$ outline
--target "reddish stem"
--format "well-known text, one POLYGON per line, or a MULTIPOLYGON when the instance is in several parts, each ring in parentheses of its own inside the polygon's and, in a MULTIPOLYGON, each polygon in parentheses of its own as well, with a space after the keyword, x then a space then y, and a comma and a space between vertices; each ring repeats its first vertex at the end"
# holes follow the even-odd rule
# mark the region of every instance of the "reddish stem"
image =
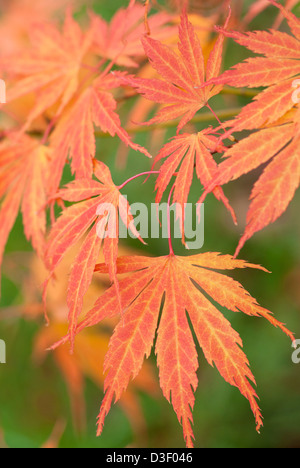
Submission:
POLYGON ((44 133, 43 137, 41 141, 41 145, 45 145, 52 130, 58 118, 58 116, 55 116, 48 125, 44 133))
POLYGON ((206 106, 212 113, 218 122, 219 124, 222 128, 222 129, 226 131, 223 124, 215 112, 209 104, 207 102, 206 106))
POLYGON ((124 188, 128 183, 138 178, 139 177, 147 175, 158 174, 161 172, 159 171, 148 171, 136 175, 132 177, 127 180, 121 185, 117 187, 120 190, 124 188))
POLYGON ((150 36, 151 34, 148 18, 149 8, 149 0, 146 0, 145 3, 144 23, 146 32, 146 35, 150 36))
MULTIPOLYGON (((228 133, 228 131, 215 112, 209 104, 207 102, 206 106, 212 113, 225 133, 226 136, 228 133)), ((228 135, 228 137, 231 141, 235 141, 235 138, 230 135, 228 135)), ((223 137, 224 139, 224 134, 223 137)))
POLYGON ((168 201, 167 215, 168 219, 168 239, 169 245, 170 255, 174 255, 174 250, 172 245, 171 228, 170 208, 171 204, 171 197, 173 192, 175 188, 175 182, 169 194, 168 201))

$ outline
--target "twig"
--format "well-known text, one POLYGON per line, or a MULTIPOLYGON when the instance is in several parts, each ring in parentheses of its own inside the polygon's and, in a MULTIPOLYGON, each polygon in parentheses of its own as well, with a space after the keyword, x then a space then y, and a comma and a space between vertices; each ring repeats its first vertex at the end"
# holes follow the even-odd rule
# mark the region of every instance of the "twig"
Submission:
MULTIPOLYGON (((167 129, 176 128, 180 122, 178 119, 173 121, 159 124, 145 125, 138 126, 125 129, 129 134, 140 134, 149 132, 158 129, 167 129)), ((190 123, 201 123, 215 120, 215 116, 210 112, 206 112, 201 114, 196 115, 193 119, 191 119, 190 123)), ((216 112, 220 120, 227 119, 238 115, 242 108, 233 108, 223 111, 216 112)), ((95 136, 98 138, 109 138, 110 134, 99 131, 95 131, 95 136)))

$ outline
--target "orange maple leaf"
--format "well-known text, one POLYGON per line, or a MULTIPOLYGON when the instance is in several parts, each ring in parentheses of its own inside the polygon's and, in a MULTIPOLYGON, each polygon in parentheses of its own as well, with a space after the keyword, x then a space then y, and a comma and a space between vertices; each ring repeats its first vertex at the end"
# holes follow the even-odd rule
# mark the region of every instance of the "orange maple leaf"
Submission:
POLYGON ((235 131, 250 130, 264 128, 244 139, 226 151, 224 155, 225 160, 220 164, 215 175, 208 185, 200 201, 204 200, 207 194, 217 186, 222 185, 234 180, 267 162, 271 161, 253 188, 251 195, 251 203, 247 216, 247 225, 236 251, 236 256, 247 240, 254 234, 279 218, 289 205, 300 182, 300 136, 299 105, 292 99, 293 93, 293 82, 300 73, 300 21, 292 14, 275 2, 271 2, 280 8, 286 17, 295 37, 276 31, 259 31, 244 33, 225 33, 253 51, 265 55, 265 57, 256 57, 236 66, 231 70, 226 71, 221 77, 212 80, 208 83, 229 84, 233 86, 270 86, 256 97, 254 101, 242 109, 241 113, 232 121, 226 123, 230 128, 225 136, 235 131))
MULTIPOLYGON (((127 388, 130 379, 137 376, 144 360, 150 354, 157 327, 160 311, 162 306, 161 317, 157 332, 156 352, 160 375, 160 383, 165 397, 171 401, 183 430, 187 446, 191 447, 193 443, 192 418, 192 410, 194 403, 194 392, 197 386, 197 376, 198 360, 191 330, 187 318, 186 311, 192 323, 195 334, 209 364, 216 366, 225 380, 237 388, 249 401, 256 420, 257 430, 262 426, 261 414, 256 400, 257 396, 250 382, 256 382, 248 366, 247 358, 241 349, 242 343, 241 339, 218 309, 206 297, 202 291, 223 307, 235 312, 242 312, 251 316, 262 316, 275 326, 281 328, 293 341, 293 335, 265 309, 259 306, 254 298, 236 281, 213 270, 222 270, 249 267, 263 269, 262 267, 250 264, 227 255, 222 256, 217 253, 205 253, 188 257, 178 257, 173 254, 159 258, 137 257, 122 257, 117 260, 118 274, 127 275, 120 280, 119 285, 121 299, 125 312, 112 337, 105 361, 105 370, 107 374, 105 385, 106 392, 100 411, 98 423, 98 434, 101 434, 105 418, 114 399, 119 400, 123 391, 127 388)), ((113 286, 96 301, 95 305, 78 325, 76 333, 118 314, 118 303, 113 286)), ((96 272, 108 273, 107 265, 101 264, 96 266, 96 272)), ((68 336, 59 341, 52 349, 67 341, 68 336)))
MULTIPOLYGON (((79 202, 65 209, 62 214, 53 226, 47 242, 45 260, 51 277, 67 251, 87 233, 86 237, 76 257, 70 273, 67 299, 69 310, 69 324, 70 341, 73 348, 74 336, 78 317, 82 309, 83 298, 91 283, 95 265, 97 262, 102 242, 104 242, 103 250, 105 261, 109 268, 110 277, 114 284, 119 300, 118 283, 116 276, 116 260, 118 255, 119 229, 118 213, 128 229, 139 239, 143 242, 135 228, 127 199, 122 196, 117 186, 113 183, 109 169, 105 164, 96 161, 94 173, 98 180, 86 179, 79 179, 71 183, 57 193, 56 197, 69 202, 79 202)), ((123 309, 120 301, 118 309, 123 309)))
MULTIPOLYGON (((49 0, 12 0, 1 2, 1 10, 0 33, 1 38, 0 53, 0 57, 7 57, 12 54, 22 54, 28 44, 29 37, 31 36, 33 28, 38 24, 44 23, 48 23, 50 19, 56 19, 58 12, 64 9, 70 4, 69 0, 52 0, 50 3, 49 0)), ((71 5, 75 8, 80 7, 83 2, 82 0, 73 0, 71 5)), ((85 0, 85 4, 91 0, 85 0)))
POLYGON ((217 174, 207 187, 199 202, 203 202, 207 194, 217 186, 222 185, 243 175, 258 167, 262 164, 271 160, 254 186, 251 195, 251 202, 247 217, 247 225, 244 233, 239 242, 235 255, 237 255, 245 243, 249 239, 256 233, 280 217, 289 205, 300 182, 300 122, 293 122, 284 125, 263 129, 242 140, 224 154, 225 159, 218 167, 217 174))
MULTIPOLYGON (((217 168, 217 164, 212 156, 211 152, 216 150, 224 152, 224 147, 221 143, 218 148, 218 141, 216 137, 210 134, 211 129, 209 128, 196 134, 187 134, 179 135, 174 138, 162 148, 155 159, 154 166, 163 159, 167 158, 160 169, 160 173, 157 179, 156 186, 157 193, 155 202, 160 203, 163 195, 168 186, 175 171, 180 166, 176 178, 173 198, 173 202, 180 204, 182 208, 187 201, 194 173, 194 165, 196 169, 197 176, 204 187, 208 184, 216 172, 217 168)), ((217 199, 222 201, 230 212, 236 223, 236 217, 223 191, 220 187, 215 187, 214 194, 217 199)))
MULTIPOLYGON (((120 8, 108 24, 100 15, 92 15, 92 23, 94 27, 95 34, 94 39, 95 52, 102 57, 112 60, 118 65, 128 67, 137 67, 140 61, 145 58, 145 53, 140 40, 145 33, 144 17, 145 9, 141 4, 136 4, 125 8, 120 8)), ((171 36, 174 30, 174 26, 167 26, 172 17, 164 11, 150 16, 148 22, 151 30, 151 34, 159 40, 163 40, 171 36)))
POLYGON ((36 24, 31 33, 31 47, 23 53, 3 60, 2 67, 12 80, 12 84, 7 91, 7 103, 29 94, 34 93, 36 99, 33 107, 29 113, 25 124, 22 130, 26 131, 34 120, 57 103, 56 115, 58 116, 70 101, 77 90, 80 82, 79 74, 81 69, 83 59, 91 46, 93 37, 93 29, 91 28, 84 34, 79 26, 73 19, 70 11, 68 8, 62 32, 53 24, 46 23, 36 24))
POLYGON ((94 80, 92 84, 83 91, 73 106, 64 113, 57 124, 54 131, 50 137, 51 145, 54 151, 54 155, 51 173, 52 173, 49 190, 55 192, 59 184, 64 166, 69 154, 71 159, 71 168, 73 173, 75 173, 77 178, 91 178, 93 173, 93 160, 96 154, 96 145, 94 131, 94 125, 113 136, 117 134, 120 139, 128 146, 143 153, 147 156, 151 158, 150 154, 138 144, 133 143, 127 132, 121 126, 120 119, 116 111, 117 103, 110 90, 119 86, 121 82, 120 75, 116 72, 105 76, 105 72, 94 80))
POLYGON ((17 217, 20 207, 22 211, 25 236, 32 244, 37 253, 42 257, 44 253, 46 228, 46 219, 45 208, 47 196, 47 188, 49 176, 49 162, 51 159, 51 150, 24 134, 21 138, 12 133, 4 141, 0 143, 0 157, 1 161, 0 172, 0 198, 2 201, 0 212, 1 221, 0 232, 0 266, 8 237, 17 217))
MULTIPOLYGON (((164 122, 182 117, 178 127, 178 132, 191 120, 197 111, 208 105, 208 100, 221 91, 222 86, 212 86, 203 90, 202 86, 205 81, 217 76, 221 69, 224 35, 219 36, 209 57, 206 68, 202 48, 194 27, 189 21, 186 12, 183 12, 179 29, 179 41, 178 45, 179 53, 175 52, 172 48, 148 36, 143 37, 142 42, 151 64, 164 80, 139 78, 129 76, 124 78, 124 82, 136 88, 138 92, 150 100, 165 105, 158 112, 155 117, 148 121, 147 125, 164 122)), ((229 16, 225 24, 225 28, 229 20, 229 16)))

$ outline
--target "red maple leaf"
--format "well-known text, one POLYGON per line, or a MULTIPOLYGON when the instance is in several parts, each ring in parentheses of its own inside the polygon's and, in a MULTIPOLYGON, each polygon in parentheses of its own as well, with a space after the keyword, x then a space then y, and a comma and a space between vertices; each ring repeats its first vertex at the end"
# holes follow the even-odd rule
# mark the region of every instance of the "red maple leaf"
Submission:
MULTIPOLYGON (((206 68, 200 42, 193 25, 189 22, 187 14, 183 11, 179 31, 178 53, 171 48, 148 36, 143 37, 142 41, 145 51, 153 68, 162 76, 163 80, 141 78, 128 76, 124 78, 124 82, 136 88, 138 92, 150 100, 163 105, 154 118, 147 122, 147 125, 164 122, 182 117, 178 127, 178 132, 191 120, 197 111, 208 105, 208 100, 221 91, 222 86, 212 86, 203 90, 202 86, 204 82, 218 76, 221 67, 224 38, 223 34, 219 36, 211 53, 206 68)), ((226 22, 225 27, 228 25, 229 17, 226 22)))
POLYGON ((225 152, 223 161, 212 179, 208 184, 200 202, 204 201, 206 195, 216 187, 234 180, 267 162, 269 163, 251 192, 251 203, 247 216, 247 225, 236 251, 236 256, 247 240, 254 234, 279 218, 289 205, 300 182, 300 134, 299 105, 293 99, 294 90, 293 85, 294 81, 300 74, 300 20, 275 2, 271 2, 280 8, 285 16, 295 37, 279 31, 259 31, 244 33, 222 31, 250 50, 265 56, 251 58, 227 71, 219 78, 211 80, 208 84, 227 84, 238 87, 243 86, 255 87, 260 86, 268 86, 268 88, 259 94, 252 103, 244 107, 235 120, 226 123, 230 128, 225 137, 235 131, 261 129, 242 140, 225 152))
POLYGON ((50 138, 51 144, 54 150, 54 157, 51 171, 52 175, 49 190, 55 193, 59 185, 66 160, 70 155, 72 172, 75 173, 77 178, 91 178, 93 173, 93 160, 96 154, 96 146, 94 125, 112 136, 116 135, 128 146, 142 153, 151 158, 151 155, 141 146, 133 142, 128 134, 121 126, 120 118, 116 112, 117 103, 110 90, 120 85, 120 74, 116 73, 106 75, 105 72, 92 82, 92 84, 83 91, 70 109, 63 114, 50 138))
MULTIPOLYGON (((175 180, 174 187, 173 202, 179 204, 182 208, 187 203, 188 197, 192 182, 194 173, 194 166, 196 169, 197 176, 203 186, 206 186, 215 174, 217 169, 217 164, 212 155, 212 151, 224 151, 225 148, 221 143, 218 147, 218 141, 216 137, 210 134, 212 129, 209 128, 196 134, 187 134, 179 135, 174 138, 162 148, 155 159, 154 166, 163 159, 167 158, 160 169, 160 173, 157 179, 156 186, 157 193, 155 202, 160 203, 163 195, 167 188, 177 168, 180 166, 175 180)), ((214 194, 218 200, 221 200, 230 212, 236 223, 236 217, 223 191, 219 186, 214 189, 214 194)))
MULTIPOLYGON (((186 311, 192 323, 195 334, 209 364, 215 365, 225 380, 237 388, 249 401, 256 420, 258 431, 262 424, 261 414, 256 401, 257 396, 250 382, 256 383, 248 365, 248 361, 241 348, 242 344, 241 338, 231 327, 230 323, 207 298, 206 294, 217 303, 234 312, 242 312, 250 316, 262 316, 275 326, 281 328, 293 341, 293 335, 265 309, 259 306, 256 301, 236 280, 212 270, 229 270, 237 268, 263 268, 226 255, 222 256, 217 253, 206 253, 188 257, 178 257, 173 254, 159 258, 137 257, 122 257, 117 260, 118 275, 125 275, 119 282, 120 298, 125 311, 112 336, 104 367, 107 374, 105 384, 106 393, 100 411, 98 423, 98 435, 102 432, 104 421, 113 400, 117 401, 128 386, 130 379, 136 377, 140 370, 145 357, 149 357, 157 329, 156 353, 160 374, 160 382, 164 395, 172 404, 182 427, 187 446, 191 447, 193 443, 192 414, 197 378, 198 359, 192 334, 187 318, 186 311), (161 308, 161 317, 158 327, 158 321, 161 308)), ((99 323, 104 319, 113 317, 119 313, 118 300, 112 286, 97 300, 94 307, 77 326, 76 333, 99 323)), ((104 263, 96 266, 96 272, 107 273, 108 269, 104 263)), ((54 348, 67 341, 69 337, 64 337, 54 348)))
POLYGON ((32 244, 37 253, 42 257, 44 253, 46 228, 46 215, 45 211, 47 195, 47 188, 49 176, 49 164, 52 153, 50 149, 40 144, 35 140, 26 135, 20 137, 12 132, 0 145, 0 158, 1 162, 0 173, 0 198, 2 201, 0 212, 1 221, 0 232, 0 266, 1 266, 3 254, 8 237, 17 217, 20 207, 22 212, 25 236, 32 244))

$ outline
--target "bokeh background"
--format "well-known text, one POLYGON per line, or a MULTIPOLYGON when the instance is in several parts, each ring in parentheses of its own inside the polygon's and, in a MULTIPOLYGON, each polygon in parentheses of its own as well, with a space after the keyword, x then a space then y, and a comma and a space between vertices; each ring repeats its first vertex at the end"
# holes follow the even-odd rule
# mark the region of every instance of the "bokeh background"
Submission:
MULTIPOLYGON (((141 375, 133 384, 122 401, 113 407, 109 415, 101 438, 96 438, 96 419, 103 394, 102 365, 113 323, 106 323, 94 330, 89 331, 78 340, 75 356, 71 358, 67 348, 55 353, 45 353, 44 349, 52 343, 64 332, 66 282, 71 260, 67 258, 61 268, 62 280, 52 285, 49 294, 50 313, 53 319, 52 325, 46 329, 42 313, 40 287, 45 277, 43 266, 36 258, 24 236, 21 217, 19 217, 8 242, 3 270, 0 310, 0 338, 7 342, 7 364, 0 364, 0 447, 115 447, 184 447, 182 432, 172 408, 163 397, 158 385, 158 375, 154 353, 150 358, 141 375)), ((255 424, 248 403, 237 390, 224 382, 216 370, 210 367, 199 348, 199 381, 194 412, 196 447, 283 447, 287 448, 300 447, 300 365, 293 364, 291 344, 286 336, 263 320, 225 311, 225 315, 240 334, 255 377, 265 424, 259 436, 255 430, 255 424)), ((259 271, 239 271, 232 274, 262 305, 270 310, 300 338, 300 193, 298 192, 287 212, 273 225, 253 237, 243 249, 240 257, 254 263, 261 264, 273 273, 269 274, 259 271)), ((239 227, 234 226, 224 207, 209 196, 205 204, 205 243, 202 251, 216 251, 232 254, 243 231, 251 187, 262 169, 226 186, 226 193, 237 212, 239 227)), ((149 169, 150 163, 141 156, 129 150, 126 166, 120 164, 124 159, 124 150, 117 139, 101 137, 97 140, 99 157, 111 167, 115 183, 120 183, 135 174, 149 169)), ((14 22, 22 24, 21 11, 29 11, 29 4, 36 3, 47 20, 53 17, 59 22, 63 15, 64 0, 58 1, 56 11, 46 9, 47 2, 14 1, 16 8, 14 13, 5 0, 0 2, 0 19, 1 47, 9 47, 8 35, 9 15, 15 14, 14 22)), ((79 21, 85 22, 88 8, 92 8, 107 20, 128 2, 96 0, 92 2, 79 1, 74 10, 79 21)), ((130 202, 143 201, 149 204, 154 201, 154 180, 150 179, 143 186, 140 179, 127 186, 125 192, 130 202)), ((174 128, 135 135, 137 142, 146 146, 154 154, 166 140, 174 135, 174 128)), ((134 239, 122 244, 122 253, 135 250, 152 255, 164 255, 168 251, 167 241, 149 240, 148 247, 141 249, 134 239)), ((215 110, 241 106, 250 101, 247 97, 224 95, 211 102, 215 110)), ((224 67, 228 67, 250 55, 246 50, 228 41, 224 67)), ((277 15, 275 8, 269 8, 251 22, 251 28, 271 28, 277 15)), ((84 307, 88 308, 107 285, 105 278, 96 278, 87 297, 84 307)), ((220 1, 205 2, 193 0, 193 11, 205 15, 217 12, 220 1)), ((135 103, 134 99, 121 104, 119 111, 125 125, 130 110, 135 103)), ((191 191, 191 201, 197 202, 201 188, 196 180, 191 191)), ((244 1, 243 16, 248 12, 253 1, 244 1)), ((185 254, 180 242, 174 243, 177 254, 185 254)), ((207 126, 209 122, 194 126, 198 131, 207 126)), ((293 10, 299 16, 299 2, 293 10)), ((64 178, 67 182, 70 176, 67 169, 64 178)))

